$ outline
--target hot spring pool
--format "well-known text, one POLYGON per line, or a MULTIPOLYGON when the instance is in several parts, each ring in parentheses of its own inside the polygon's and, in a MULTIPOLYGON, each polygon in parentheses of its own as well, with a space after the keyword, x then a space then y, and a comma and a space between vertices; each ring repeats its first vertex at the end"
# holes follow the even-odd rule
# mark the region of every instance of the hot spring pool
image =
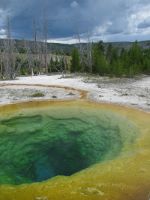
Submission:
MULTIPOLYGON (((78 176, 78 181, 79 181, 77 185, 89 176, 89 180, 91 179, 91 173, 95 173, 93 175, 95 186, 98 182, 102 183, 106 179, 107 175, 103 177, 105 170, 109 173, 110 184, 117 174, 114 176, 112 163, 122 159, 122 164, 116 164, 116 169, 122 170, 122 178, 126 173, 123 164, 125 160, 132 158, 137 155, 137 142, 141 132, 139 125, 127 112, 123 113, 119 107, 118 112, 112 106, 98 106, 98 105, 86 102, 75 103, 63 102, 52 103, 48 102, 35 103, 30 103, 10 106, 6 106, 1 110, 0 121, 0 193, 8 189, 10 186, 19 193, 19 189, 23 183, 23 188, 32 188, 34 183, 37 183, 37 189, 39 185, 47 184, 42 181, 48 181, 48 183, 55 183, 60 188, 59 181, 67 180, 71 180, 78 176), (110 171, 106 168, 110 166, 110 171), (58 177, 59 179, 57 184, 58 177)), ((31 193, 26 190, 26 197, 31 193)), ((128 160, 128 166, 132 165, 128 160)), ((89 185, 89 181, 85 184, 89 185)), ((90 184, 93 184, 92 179, 90 184)))

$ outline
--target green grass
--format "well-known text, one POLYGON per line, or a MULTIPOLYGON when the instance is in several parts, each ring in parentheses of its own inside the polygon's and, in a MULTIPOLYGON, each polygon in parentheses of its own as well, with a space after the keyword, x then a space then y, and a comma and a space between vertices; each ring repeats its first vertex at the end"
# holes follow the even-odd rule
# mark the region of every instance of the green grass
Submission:
POLYGON ((41 92, 37 92, 33 94, 29 97, 37 98, 35 97, 44 97, 45 95, 45 94, 41 92))

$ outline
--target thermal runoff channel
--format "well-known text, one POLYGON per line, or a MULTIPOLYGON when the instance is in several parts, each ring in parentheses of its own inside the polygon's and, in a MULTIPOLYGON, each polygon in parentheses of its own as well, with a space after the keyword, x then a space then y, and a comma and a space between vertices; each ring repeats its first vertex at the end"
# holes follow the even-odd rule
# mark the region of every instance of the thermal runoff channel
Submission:
POLYGON ((119 155, 126 146, 133 143, 138 133, 136 126, 126 118, 118 114, 118 115, 110 111, 81 106, 52 106, 41 109, 30 109, 25 111, 17 112, 15 114, 3 117, 0 121, 0 184, 11 184, 15 185, 27 183, 40 182, 59 175, 64 176, 69 176, 82 170, 85 170, 94 164, 113 159, 119 155))

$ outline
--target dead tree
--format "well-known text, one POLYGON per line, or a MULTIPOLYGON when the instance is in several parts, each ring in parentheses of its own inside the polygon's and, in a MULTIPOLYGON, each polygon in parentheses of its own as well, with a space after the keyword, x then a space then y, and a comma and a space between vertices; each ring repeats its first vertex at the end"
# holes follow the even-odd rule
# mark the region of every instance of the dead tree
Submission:
POLYGON ((92 42, 91 42, 89 33, 87 33, 87 42, 85 44, 81 43, 81 37, 79 33, 77 36, 78 44, 77 48, 79 49, 80 59, 81 70, 82 72, 86 71, 90 71, 88 72, 92 73, 92 68, 93 64, 92 59, 92 42))
POLYGON ((80 70, 84 71, 84 63, 85 59, 84 56, 85 58, 85 53, 83 45, 81 43, 81 38, 79 32, 77 35, 77 42, 79 46, 80 62, 80 64, 82 69, 80 70))
POLYGON ((16 56, 14 50, 14 42, 11 37, 10 20, 8 16, 7 21, 7 28, 6 26, 7 34, 7 38, 4 42, 4 78, 7 79, 14 79, 16 77, 15 66, 15 62, 16 56))
POLYGON ((4 51, 0 50, 0 79, 3 79, 3 52, 4 51))
MULTIPOLYGON (((37 67, 37 59, 36 61, 37 53, 37 25, 35 19, 33 19, 33 48, 32 57, 33 55, 32 61, 33 59, 32 66, 33 64, 36 69, 37 67)), ((33 73, 33 67, 32 69, 32 75, 33 73)))
POLYGON ((40 21, 41 26, 40 24, 38 28, 38 32, 37 47, 37 58, 39 66, 39 74, 43 73, 44 71, 45 65, 44 50, 43 34, 43 21, 44 20, 40 21))
POLYGON ((29 41, 24 41, 24 47, 26 51, 26 53, 28 64, 29 71, 32 77, 34 75, 33 70, 33 58, 31 50, 30 43, 29 41))
POLYGON ((87 34, 87 65, 89 69, 89 72, 92 73, 93 69, 92 68, 93 64, 92 59, 92 41, 91 43, 89 32, 87 34))
MULTIPOLYGON (((44 14, 43 23, 43 46, 44 60, 45 70, 46 74, 47 74, 49 70, 48 69, 48 49, 47 45, 48 39, 48 21, 46 15, 47 14, 44 14)), ((51 69, 50 67, 50 71, 51 73, 51 69)))
POLYGON ((37 41, 37 27, 35 19, 33 21, 33 38, 34 46, 33 50, 36 55, 37 41))

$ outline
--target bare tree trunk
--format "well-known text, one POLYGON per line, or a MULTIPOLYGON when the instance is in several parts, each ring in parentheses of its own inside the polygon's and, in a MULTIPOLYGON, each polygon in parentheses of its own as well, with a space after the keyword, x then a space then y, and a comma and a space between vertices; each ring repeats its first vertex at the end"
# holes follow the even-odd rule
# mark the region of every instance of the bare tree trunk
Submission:
POLYGON ((93 65, 92 60, 92 43, 91 42, 89 33, 88 32, 87 39, 88 39, 87 44, 87 63, 89 68, 89 72, 92 73, 93 69, 92 68, 93 65))
POLYGON ((4 61, 5 59, 4 66, 4 78, 7 79, 14 79, 16 75, 15 72, 15 56, 14 47, 14 43, 11 37, 10 24, 10 20, 8 16, 7 21, 7 38, 4 42, 4 61))
POLYGON ((86 58, 87 54, 87 49, 85 49, 85 48, 81 42, 81 38, 79 33, 78 32, 77 37, 79 48, 80 59, 81 71, 84 72, 85 71, 85 67, 88 67, 86 66, 87 64, 87 56, 86 58))
POLYGON ((34 51, 35 55, 37 51, 36 47, 37 49, 37 27, 36 22, 37 21, 33 20, 33 35, 34 49, 33 47, 34 51))
POLYGON ((81 38, 79 33, 77 36, 79 47, 80 59, 81 71, 85 71, 86 70, 87 72, 86 67, 91 74, 93 70, 92 69, 93 64, 92 57, 92 44, 91 42, 89 33, 87 33, 87 44, 83 45, 81 42, 81 38))
POLYGON ((33 59, 32 54, 29 44, 29 43, 27 40, 25 43, 26 53, 27 51, 27 57, 29 70, 31 74, 32 77, 34 75, 33 70, 33 65, 32 67, 33 63, 33 59))
MULTIPOLYGON (((43 31, 44 45, 44 58, 45 68, 45 72, 48 73, 48 51, 47 47, 48 33, 48 22, 46 14, 44 14, 44 18, 43 21, 44 19, 43 24, 43 31)), ((51 73, 51 69, 50 67, 50 71, 51 73)))
POLYGON ((0 55, 0 79, 3 79, 3 52, 1 50, 0 55))
POLYGON ((37 45, 37 57, 39 68, 39 76, 41 74, 42 70, 41 68, 42 64, 42 55, 41 50, 42 52, 41 46, 41 42, 38 42, 37 45))
MULTIPOLYGON (((33 63, 31 64, 34 64, 34 67, 37 68, 37 63, 35 62, 37 62, 36 58, 37 54, 37 27, 35 19, 33 21, 33 59, 32 57, 33 63)), ((32 75, 33 73, 33 67, 32 69, 32 75)))
MULTIPOLYGON (((84 59, 84 50, 81 44, 81 40, 79 32, 77 35, 77 38, 79 46, 80 60, 80 64, 83 68, 84 59)), ((84 69, 81 70, 83 71, 84 69)))

